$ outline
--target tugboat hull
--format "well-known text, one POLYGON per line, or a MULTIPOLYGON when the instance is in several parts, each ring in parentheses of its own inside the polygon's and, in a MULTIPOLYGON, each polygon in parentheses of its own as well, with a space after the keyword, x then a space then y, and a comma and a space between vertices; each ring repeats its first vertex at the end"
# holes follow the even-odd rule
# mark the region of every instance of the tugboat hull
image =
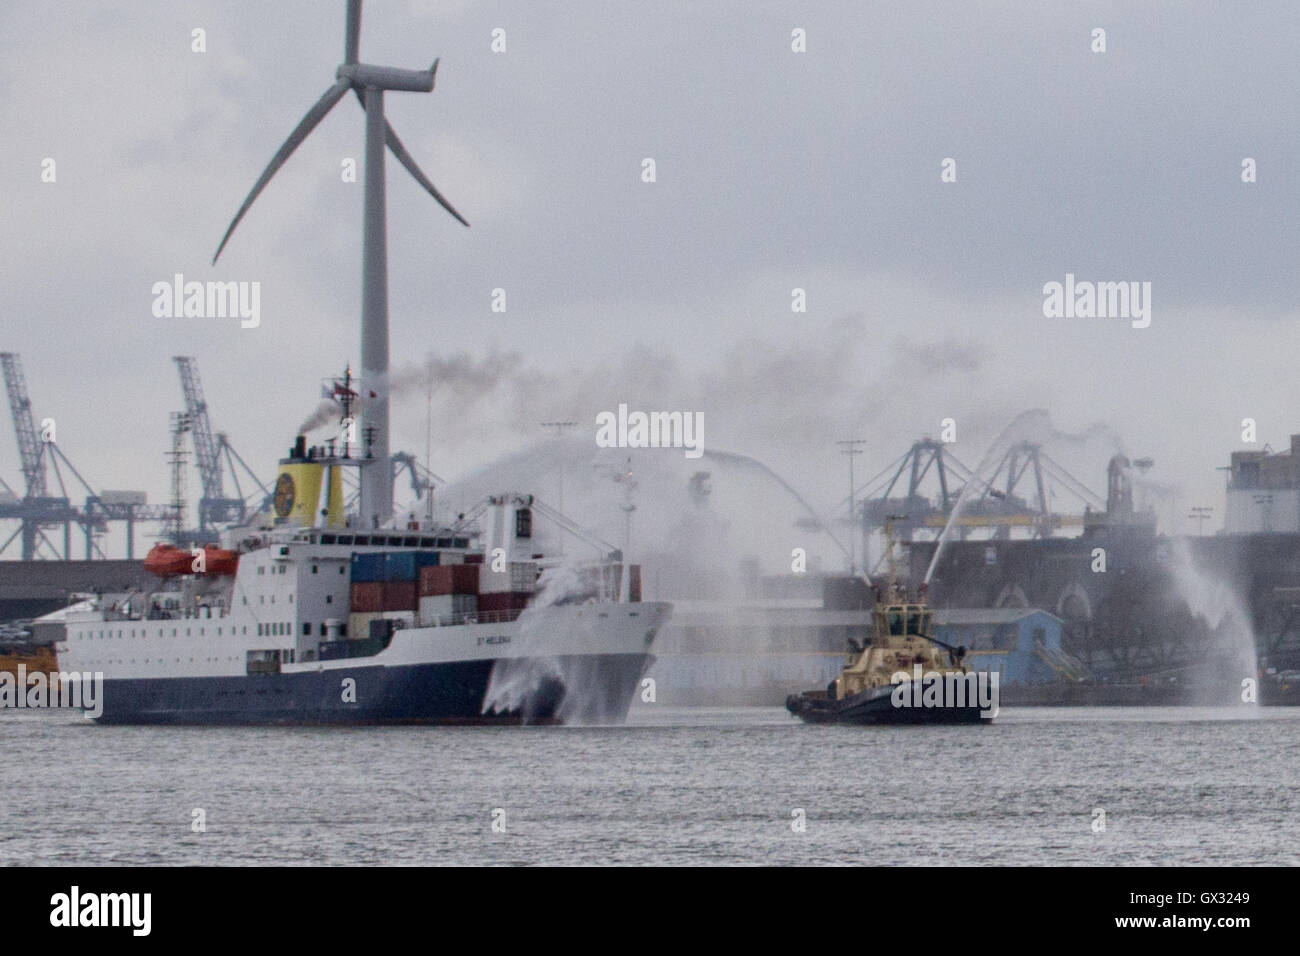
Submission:
POLYGON ((857 725, 967 724, 989 722, 992 718, 981 716, 982 710, 978 705, 912 706, 895 706, 893 699, 894 686, 872 688, 842 700, 831 699, 823 692, 808 692, 787 697, 786 710, 808 723, 837 723, 857 725))

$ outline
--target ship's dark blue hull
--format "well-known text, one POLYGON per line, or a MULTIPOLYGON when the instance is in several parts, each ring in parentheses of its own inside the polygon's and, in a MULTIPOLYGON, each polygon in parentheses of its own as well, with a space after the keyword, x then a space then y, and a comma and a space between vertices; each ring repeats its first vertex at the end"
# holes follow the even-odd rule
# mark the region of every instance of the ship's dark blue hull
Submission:
POLYGON ((360 661, 354 666, 334 669, 228 677, 126 679, 105 679, 100 724, 463 724, 589 722, 621 722, 652 656, 643 654, 560 657, 541 662, 529 673, 529 662, 512 660, 509 664, 522 678, 522 703, 501 712, 482 713, 496 661, 482 660, 386 667, 360 661))

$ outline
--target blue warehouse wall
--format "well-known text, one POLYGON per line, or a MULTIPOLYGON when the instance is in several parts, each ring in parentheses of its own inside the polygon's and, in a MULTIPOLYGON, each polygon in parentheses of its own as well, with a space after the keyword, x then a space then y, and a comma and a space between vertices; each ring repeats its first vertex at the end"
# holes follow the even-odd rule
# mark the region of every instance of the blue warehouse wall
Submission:
POLYGON ((1052 614, 1041 610, 1000 609, 994 610, 974 609, 964 612, 960 609, 946 609, 945 620, 934 627, 935 637, 948 643, 962 645, 968 648, 968 660, 974 668, 998 673, 1000 684, 1040 683, 1058 680, 1062 675, 1045 657, 1054 659, 1061 652, 1062 622, 1052 614))

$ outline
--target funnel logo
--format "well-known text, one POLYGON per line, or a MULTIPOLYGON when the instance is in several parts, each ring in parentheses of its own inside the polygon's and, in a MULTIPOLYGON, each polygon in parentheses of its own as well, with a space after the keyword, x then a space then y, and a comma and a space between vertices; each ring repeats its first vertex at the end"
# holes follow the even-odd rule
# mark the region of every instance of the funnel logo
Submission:
POLYGON ((915 664, 912 673, 899 671, 890 676, 894 689, 890 698, 893 707, 958 708, 979 707, 981 718, 990 719, 996 717, 999 707, 999 674, 994 671, 971 671, 966 673, 923 671, 920 664, 915 664))
POLYGON ((699 459, 703 453, 703 414, 699 412, 656 412, 628 411, 627 404, 619 404, 617 413, 605 411, 596 416, 596 444, 602 448, 684 448, 686 459, 699 459))
POLYGON ((296 489, 292 477, 287 473, 281 473, 276 482, 273 499, 273 504, 275 512, 278 517, 284 518, 289 516, 294 505, 296 489))

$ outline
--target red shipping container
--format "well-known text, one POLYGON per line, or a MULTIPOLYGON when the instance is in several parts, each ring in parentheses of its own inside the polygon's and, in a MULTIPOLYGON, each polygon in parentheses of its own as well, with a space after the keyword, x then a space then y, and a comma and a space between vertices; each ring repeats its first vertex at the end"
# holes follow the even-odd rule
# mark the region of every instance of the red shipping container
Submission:
POLYGON ((414 581, 395 581, 382 584, 383 594, 381 611, 415 611, 418 606, 418 583, 414 581))
POLYGON ((350 609, 352 613, 358 613, 379 612, 384 610, 384 585, 380 582, 353 582, 350 588, 350 609))
POLYGON ((528 592, 495 592, 488 594, 481 594, 478 599, 478 612, 483 613, 497 611, 521 610, 528 606, 528 601, 533 595, 528 592))
POLYGON ((419 586, 419 596, 431 596, 451 594, 478 594, 478 581, 479 565, 453 564, 421 568, 419 586))

